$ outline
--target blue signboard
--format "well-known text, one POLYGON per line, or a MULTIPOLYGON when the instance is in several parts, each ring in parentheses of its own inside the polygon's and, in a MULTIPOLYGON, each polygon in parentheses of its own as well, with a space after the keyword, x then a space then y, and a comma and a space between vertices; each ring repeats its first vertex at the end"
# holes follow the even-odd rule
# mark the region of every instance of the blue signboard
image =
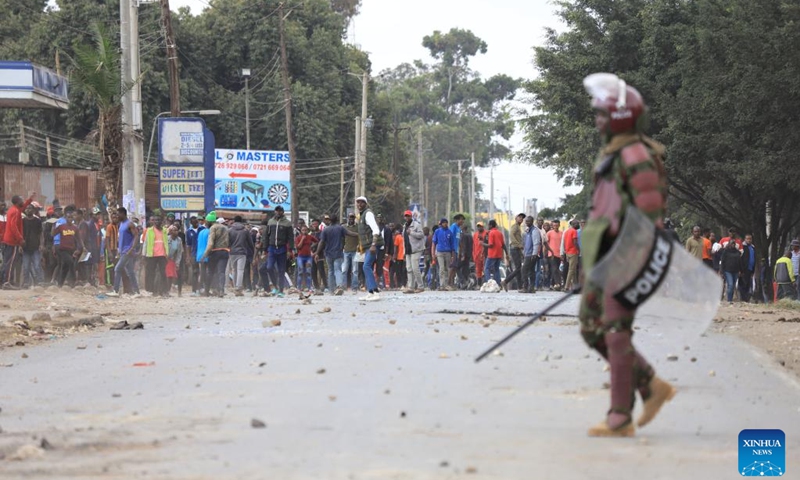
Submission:
POLYGON ((213 133, 206 126, 201 118, 182 118, 160 118, 158 123, 159 133, 159 201, 161 209, 172 212, 189 212, 210 211, 214 209, 214 155, 215 141, 213 133))
POLYGON ((291 210, 290 158, 288 152, 280 151, 262 151, 217 149, 215 156, 215 178, 214 191, 215 203, 219 208, 227 210, 257 210, 266 209, 271 210, 280 205, 287 211, 291 210))

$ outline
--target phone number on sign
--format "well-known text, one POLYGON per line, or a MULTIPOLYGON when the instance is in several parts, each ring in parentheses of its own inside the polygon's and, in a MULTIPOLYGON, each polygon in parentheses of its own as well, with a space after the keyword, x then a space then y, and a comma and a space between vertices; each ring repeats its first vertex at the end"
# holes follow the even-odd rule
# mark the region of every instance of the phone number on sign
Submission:
POLYGON ((291 170, 289 165, 275 164, 241 164, 230 162, 216 162, 214 167, 218 169, 235 170, 267 171, 289 171, 291 170))

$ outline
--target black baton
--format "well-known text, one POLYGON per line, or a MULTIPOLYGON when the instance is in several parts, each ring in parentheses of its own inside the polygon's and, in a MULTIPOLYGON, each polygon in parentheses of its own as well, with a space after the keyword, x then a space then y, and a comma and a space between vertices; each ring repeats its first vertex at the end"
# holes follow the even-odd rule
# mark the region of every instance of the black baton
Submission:
POLYGON ((498 342, 475 359, 476 364, 479 362, 515 336, 523 330, 533 324, 533 323, 544 315, 558 306, 574 295, 580 293, 582 287, 578 286, 542 311, 538 313, 498 342))

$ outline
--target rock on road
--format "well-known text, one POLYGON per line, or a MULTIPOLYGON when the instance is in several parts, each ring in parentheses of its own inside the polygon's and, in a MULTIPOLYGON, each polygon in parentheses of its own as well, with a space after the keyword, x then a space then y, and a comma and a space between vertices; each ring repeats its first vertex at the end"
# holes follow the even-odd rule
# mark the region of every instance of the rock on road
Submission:
MULTIPOLYGON (((438 292, 410 295, 388 292, 379 303, 359 303, 353 295, 314 297, 308 306, 295 297, 280 299, 249 298, 144 300, 156 314, 124 317, 145 323, 145 330, 109 331, 105 328, 27 349, 13 348, 0 351, 0 377, 0 477, 33 479, 136 478, 173 479, 481 479, 736 478, 739 430, 780 427, 787 437, 787 479, 800 477, 800 386, 763 354, 732 337, 710 333, 685 345, 671 340, 669 331, 639 328, 634 341, 662 377, 675 382, 680 394, 634 439, 591 439, 585 429, 602 419, 609 404, 604 363, 582 343, 575 318, 555 316, 535 325, 479 365, 473 358, 524 320, 519 317, 437 313, 443 309, 535 311, 561 296, 553 291, 524 296, 516 293, 438 292)), ((577 302, 569 301, 557 313, 574 314, 577 302)), ((110 302, 130 311, 132 299, 110 302)))

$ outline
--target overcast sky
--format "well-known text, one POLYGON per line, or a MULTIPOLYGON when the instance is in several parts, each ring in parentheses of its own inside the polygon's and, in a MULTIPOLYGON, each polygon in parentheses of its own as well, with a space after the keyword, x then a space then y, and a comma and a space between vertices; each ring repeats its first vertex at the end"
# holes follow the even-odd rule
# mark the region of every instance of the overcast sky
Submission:
MULTIPOLYGON (((447 31, 455 27, 471 30, 488 44, 488 52, 472 60, 470 66, 485 77, 500 73, 522 78, 532 78, 535 74, 532 62, 532 47, 543 43, 544 27, 559 27, 554 7, 548 0, 362 0, 361 13, 354 20, 348 39, 368 52, 375 72, 417 59, 431 61, 422 45, 422 38, 436 30, 447 31)), ((521 210, 524 198, 539 198, 539 208, 555 206, 566 193, 576 193, 576 188, 565 189, 557 178, 549 171, 527 165, 504 163, 495 169, 495 202, 499 208, 503 207, 501 195, 508 196, 509 187, 511 192, 511 210, 521 210)), ((172 10, 187 4, 195 14, 209 6, 205 0, 169 0, 172 10)), ((487 198, 489 191, 489 170, 478 171, 477 178, 484 186, 487 198)), ((516 136, 514 140, 518 144, 522 137, 516 136)))

